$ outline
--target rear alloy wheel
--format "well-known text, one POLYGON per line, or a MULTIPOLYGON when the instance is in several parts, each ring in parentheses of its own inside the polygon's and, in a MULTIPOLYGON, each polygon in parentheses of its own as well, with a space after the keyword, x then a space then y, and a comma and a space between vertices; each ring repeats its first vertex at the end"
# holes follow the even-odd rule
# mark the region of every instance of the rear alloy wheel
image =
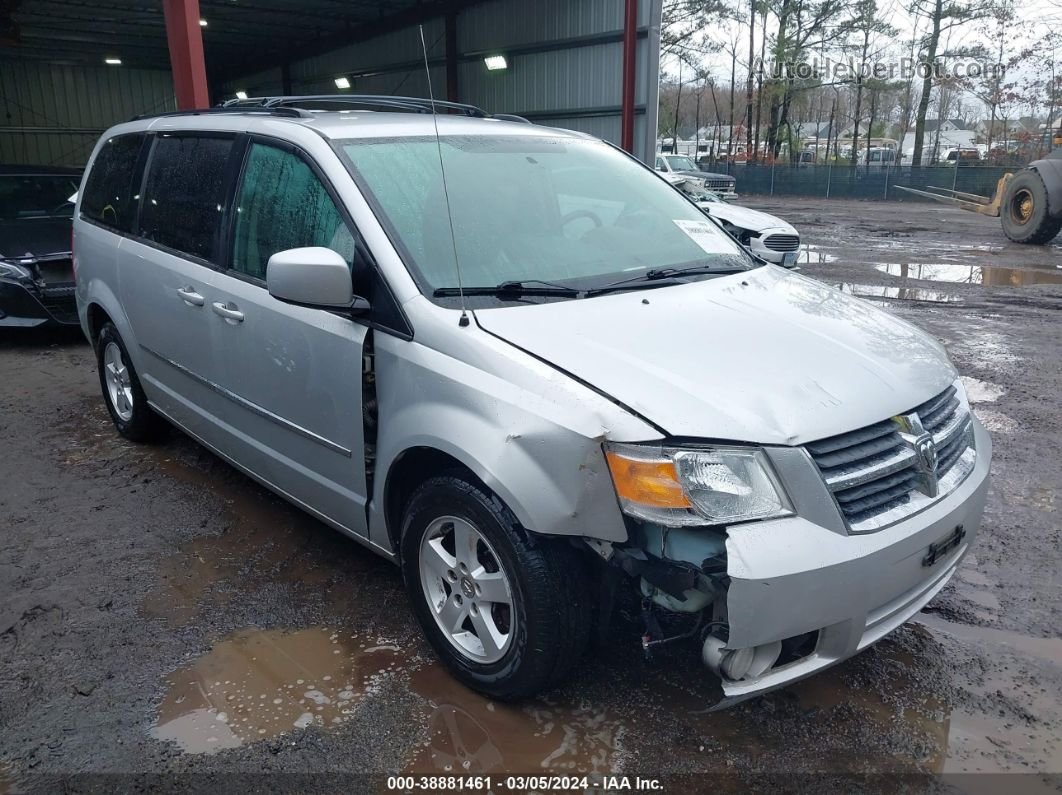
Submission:
POLYGON ((103 353, 103 376, 105 380, 108 400, 121 421, 127 422, 133 419, 133 399, 130 370, 123 358, 121 351, 116 342, 112 341, 107 343, 103 353))
POLYGON ((1041 244, 1051 241, 1062 229, 1062 217, 1051 217, 1047 191, 1042 179, 1036 171, 1026 170, 1015 174, 1007 184, 1000 210, 1001 221, 1005 233, 1010 240, 1025 244, 1041 244))
POLYGON ((157 438, 165 428, 165 423, 149 406, 125 346, 115 326, 106 322, 97 337, 96 349, 100 383, 106 405, 117 430, 125 437, 136 442, 146 442, 157 438))
POLYGON ((460 474, 433 477, 417 488, 408 503, 402 527, 401 560, 404 580, 415 613, 429 641, 447 668, 465 684, 496 699, 513 700, 529 697, 552 686, 568 675, 586 647, 592 616, 584 561, 569 543, 530 534, 497 497, 460 474))

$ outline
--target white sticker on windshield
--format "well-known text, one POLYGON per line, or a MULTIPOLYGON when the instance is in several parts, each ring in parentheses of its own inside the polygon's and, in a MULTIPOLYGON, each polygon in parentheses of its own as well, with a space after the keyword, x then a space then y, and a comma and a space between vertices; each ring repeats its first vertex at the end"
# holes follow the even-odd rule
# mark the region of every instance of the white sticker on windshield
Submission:
POLYGON ((674 220, 673 222, 698 245, 705 251, 709 253, 719 253, 721 249, 720 242, 722 237, 717 227, 708 221, 686 220, 674 220))

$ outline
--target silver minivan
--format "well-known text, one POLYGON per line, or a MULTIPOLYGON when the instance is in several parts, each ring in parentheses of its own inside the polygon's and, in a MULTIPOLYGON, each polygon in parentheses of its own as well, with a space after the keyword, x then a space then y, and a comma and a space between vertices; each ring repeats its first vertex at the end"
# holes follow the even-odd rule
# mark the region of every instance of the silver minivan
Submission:
POLYGON ((339 105, 283 97, 248 106, 143 119, 108 129, 92 154, 74 214, 74 259, 79 319, 97 354, 103 398, 119 432, 134 441, 149 441, 166 423, 177 427, 268 488, 401 566, 413 610, 438 655, 460 680, 492 697, 517 700, 552 686, 570 672, 618 603, 641 604, 644 626, 622 628, 649 653, 663 643, 701 655, 729 703, 800 679, 861 651, 912 617, 946 585, 977 535, 988 486, 991 446, 942 347, 915 326, 817 281, 756 260, 726 231, 647 167, 609 144, 578 133, 492 117, 473 107, 395 98, 349 98, 339 105))

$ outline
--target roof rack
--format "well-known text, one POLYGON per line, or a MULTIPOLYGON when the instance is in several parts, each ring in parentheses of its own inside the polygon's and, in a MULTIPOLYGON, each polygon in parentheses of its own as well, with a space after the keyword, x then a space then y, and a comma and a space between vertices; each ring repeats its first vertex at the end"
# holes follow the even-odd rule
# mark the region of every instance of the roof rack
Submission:
POLYGON ((384 111, 430 114, 434 112, 449 112, 473 118, 490 118, 531 124, 526 118, 509 114, 489 114, 477 106, 463 103, 402 96, 344 94, 340 95, 272 96, 228 100, 216 107, 138 115, 132 120, 212 114, 256 113, 291 118, 309 118, 314 105, 339 106, 384 111))
POLYGON ((207 108, 143 114, 133 117, 132 121, 159 118, 198 115, 244 113, 258 113, 293 118, 305 118, 310 114, 293 107, 269 107, 257 105, 250 105, 237 107, 227 104, 220 106, 207 108))
POLYGON ((457 114, 477 118, 488 118, 489 114, 474 105, 439 100, 411 97, 380 95, 348 94, 334 95, 276 96, 229 100, 222 105, 223 108, 252 108, 257 107, 269 109, 288 108, 300 108, 304 110, 313 105, 342 105, 352 107, 390 111, 424 113, 432 113, 433 109, 453 112, 457 114))

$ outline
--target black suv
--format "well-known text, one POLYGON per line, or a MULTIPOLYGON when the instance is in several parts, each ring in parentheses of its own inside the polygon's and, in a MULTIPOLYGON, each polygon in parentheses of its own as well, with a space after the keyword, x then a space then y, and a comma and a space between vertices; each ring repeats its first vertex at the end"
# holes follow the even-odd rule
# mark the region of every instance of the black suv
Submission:
POLYGON ((47 324, 73 325, 78 323, 74 294, 74 277, 71 254, 71 237, 73 205, 69 200, 79 187, 82 172, 76 169, 32 166, 0 166, 0 327, 32 327, 47 324))

